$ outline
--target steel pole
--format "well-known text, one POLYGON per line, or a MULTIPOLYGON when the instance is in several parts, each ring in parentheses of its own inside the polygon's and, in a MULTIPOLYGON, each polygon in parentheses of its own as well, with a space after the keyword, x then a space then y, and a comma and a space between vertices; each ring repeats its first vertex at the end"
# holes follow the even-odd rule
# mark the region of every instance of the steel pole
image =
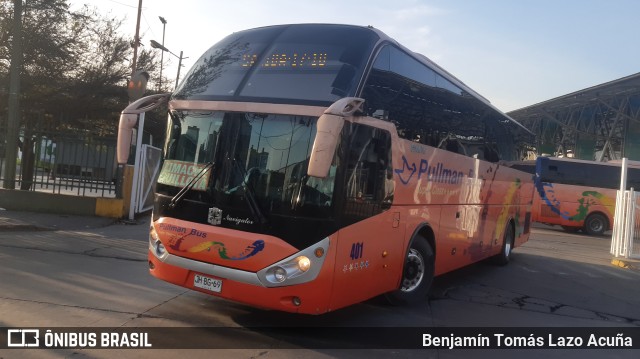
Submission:
POLYGON ((183 57, 183 51, 181 51, 180 54, 179 58, 179 62, 178 67, 176 81, 174 90, 176 88, 177 88, 179 80, 180 74, 181 64, 183 57))
POLYGON ((6 163, 5 170, 3 187, 7 189, 15 189, 16 166, 20 116, 19 100, 20 90, 20 76, 23 65, 22 31, 22 0, 14 0, 14 21, 13 23, 10 72, 10 81, 8 101, 8 115, 6 147, 5 158, 6 163))
MULTIPOLYGON (((161 64, 159 80, 159 92, 163 92, 162 87, 162 82, 163 62, 163 57, 164 51, 162 51, 161 54, 161 64)), ((165 34, 165 30, 166 24, 167 23, 163 22, 163 30, 162 45, 164 48, 165 34)))
POLYGON ((140 22, 141 16, 142 0, 139 0, 139 2, 137 14, 137 19, 136 28, 133 47, 134 51, 132 65, 131 78, 135 74, 137 67, 137 57, 139 40, 139 36, 140 22))

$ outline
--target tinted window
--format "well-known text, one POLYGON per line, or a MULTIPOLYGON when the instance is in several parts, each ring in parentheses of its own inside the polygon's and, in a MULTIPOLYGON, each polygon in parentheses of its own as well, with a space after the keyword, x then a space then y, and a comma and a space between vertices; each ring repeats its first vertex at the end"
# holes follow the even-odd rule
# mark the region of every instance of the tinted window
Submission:
POLYGON ((536 174, 536 162, 534 161, 526 161, 528 162, 523 162, 505 163, 507 166, 518 170, 532 174, 536 174))
POLYGON ((466 93, 434 70, 398 48, 389 45, 383 48, 378 54, 361 95, 365 100, 365 110, 368 115, 396 123, 400 137, 465 155, 477 157, 492 162, 500 160, 516 160, 521 158, 518 148, 521 144, 532 139, 530 134, 478 99, 466 93))
MULTIPOLYGON (((558 183, 572 185, 587 186, 601 188, 618 189, 620 186, 621 166, 595 162, 591 163, 587 162, 577 162, 558 160, 546 157, 540 157, 537 161, 537 171, 540 175, 543 182, 558 183)), ((640 188, 640 169, 636 168, 628 168, 627 179, 627 187, 640 188)))
POLYGON ((202 188, 220 207, 239 210, 247 210, 246 197, 253 197, 260 210, 266 214, 288 214, 311 217, 328 217, 333 200, 336 165, 332 165, 329 175, 324 178, 311 178, 307 176, 307 165, 316 132, 316 119, 311 117, 246 113, 185 111, 174 111, 172 115, 175 120, 166 146, 167 152, 159 183, 174 187, 184 186, 183 175, 196 165, 211 162, 216 164, 206 178, 210 181, 202 188))
POLYGON ((356 220, 366 218, 381 212, 385 208, 384 204, 389 204, 393 201, 394 190, 391 163, 391 138, 388 132, 380 129, 355 123, 348 123, 345 128, 348 138, 346 145, 347 149, 346 164, 347 175, 346 182, 346 203, 345 214, 347 218, 356 220))
POLYGON ((403 77, 420 83, 427 86, 436 87, 436 73, 416 60, 408 56, 403 52, 395 48, 389 48, 390 50, 391 71, 403 77))
POLYGON ((358 84, 373 47, 378 38, 376 33, 366 28, 336 25, 290 25, 262 28, 245 31, 231 35, 215 45, 202 56, 189 72, 174 95, 174 99, 205 100, 245 100, 261 102, 320 104, 331 103, 343 97, 353 95, 358 84))

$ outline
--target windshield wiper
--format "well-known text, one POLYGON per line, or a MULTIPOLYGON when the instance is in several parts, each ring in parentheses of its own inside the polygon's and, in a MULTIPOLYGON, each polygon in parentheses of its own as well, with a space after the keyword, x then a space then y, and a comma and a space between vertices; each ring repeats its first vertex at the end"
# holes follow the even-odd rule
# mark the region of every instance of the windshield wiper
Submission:
POLYGON ((242 180, 245 196, 242 196, 245 198, 251 213, 254 218, 262 225, 267 224, 267 219, 263 214, 255 198, 253 189, 250 184, 247 183, 247 172, 241 167, 236 158, 232 158, 231 161, 233 162, 234 168, 242 175, 242 180))
POLYGON ((214 162, 209 162, 180 190, 170 201, 169 204, 169 208, 172 209, 182 200, 186 193, 192 189, 197 182, 197 181, 201 179, 208 170, 214 167, 214 162))

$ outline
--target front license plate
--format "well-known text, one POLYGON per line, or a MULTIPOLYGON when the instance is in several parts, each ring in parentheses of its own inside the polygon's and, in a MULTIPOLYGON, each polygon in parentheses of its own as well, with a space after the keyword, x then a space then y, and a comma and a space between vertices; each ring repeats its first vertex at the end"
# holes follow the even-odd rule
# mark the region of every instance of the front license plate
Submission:
POLYGON ((204 276, 195 273, 194 278, 194 286, 200 288, 215 292, 221 292, 222 280, 215 279, 204 276))

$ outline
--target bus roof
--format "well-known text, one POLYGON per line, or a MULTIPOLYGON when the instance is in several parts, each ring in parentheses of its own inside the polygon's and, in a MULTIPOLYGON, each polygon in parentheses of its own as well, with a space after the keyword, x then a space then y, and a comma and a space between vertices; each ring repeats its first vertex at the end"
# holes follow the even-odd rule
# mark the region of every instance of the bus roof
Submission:
MULTIPOLYGON (((190 95, 185 96, 185 89, 190 81, 198 81, 202 87, 202 74, 191 76, 197 70, 199 65, 206 61, 206 56, 211 53, 214 48, 232 36, 236 38, 241 37, 246 34, 267 33, 275 33, 267 41, 276 42, 283 33, 289 36, 299 36, 301 41, 304 36, 308 36, 311 43, 316 40, 318 36, 330 31, 342 31, 352 33, 352 35, 330 40, 337 42, 343 42, 352 48, 354 44, 349 44, 350 38, 360 36, 361 42, 371 41, 369 45, 362 46, 357 51, 364 51, 360 54, 362 62, 359 66, 357 74, 359 78, 351 89, 351 93, 345 95, 355 96, 357 92, 364 84, 366 74, 365 70, 371 66, 378 51, 384 43, 391 43, 419 62, 425 65, 441 76, 453 83, 470 96, 484 104, 501 117, 515 124, 522 130, 534 136, 532 132, 491 104, 489 100, 479 94, 457 78, 424 55, 410 50, 380 30, 371 26, 313 23, 303 23, 299 24, 287 24, 266 26, 235 32, 215 45, 209 50, 203 54, 186 76, 174 94, 174 98, 185 99, 190 95), (362 35, 369 32, 369 35, 362 35)), ((221 75, 218 73, 212 80, 218 79, 221 75)))
MULTIPOLYGON (((620 167, 623 162, 620 160, 611 160, 606 162, 602 162, 593 160, 587 160, 568 157, 554 157, 542 156, 538 158, 548 159, 549 161, 575 163, 589 165, 594 165, 615 166, 620 167)), ((628 161, 627 163, 629 167, 640 167, 640 161, 628 161)))

